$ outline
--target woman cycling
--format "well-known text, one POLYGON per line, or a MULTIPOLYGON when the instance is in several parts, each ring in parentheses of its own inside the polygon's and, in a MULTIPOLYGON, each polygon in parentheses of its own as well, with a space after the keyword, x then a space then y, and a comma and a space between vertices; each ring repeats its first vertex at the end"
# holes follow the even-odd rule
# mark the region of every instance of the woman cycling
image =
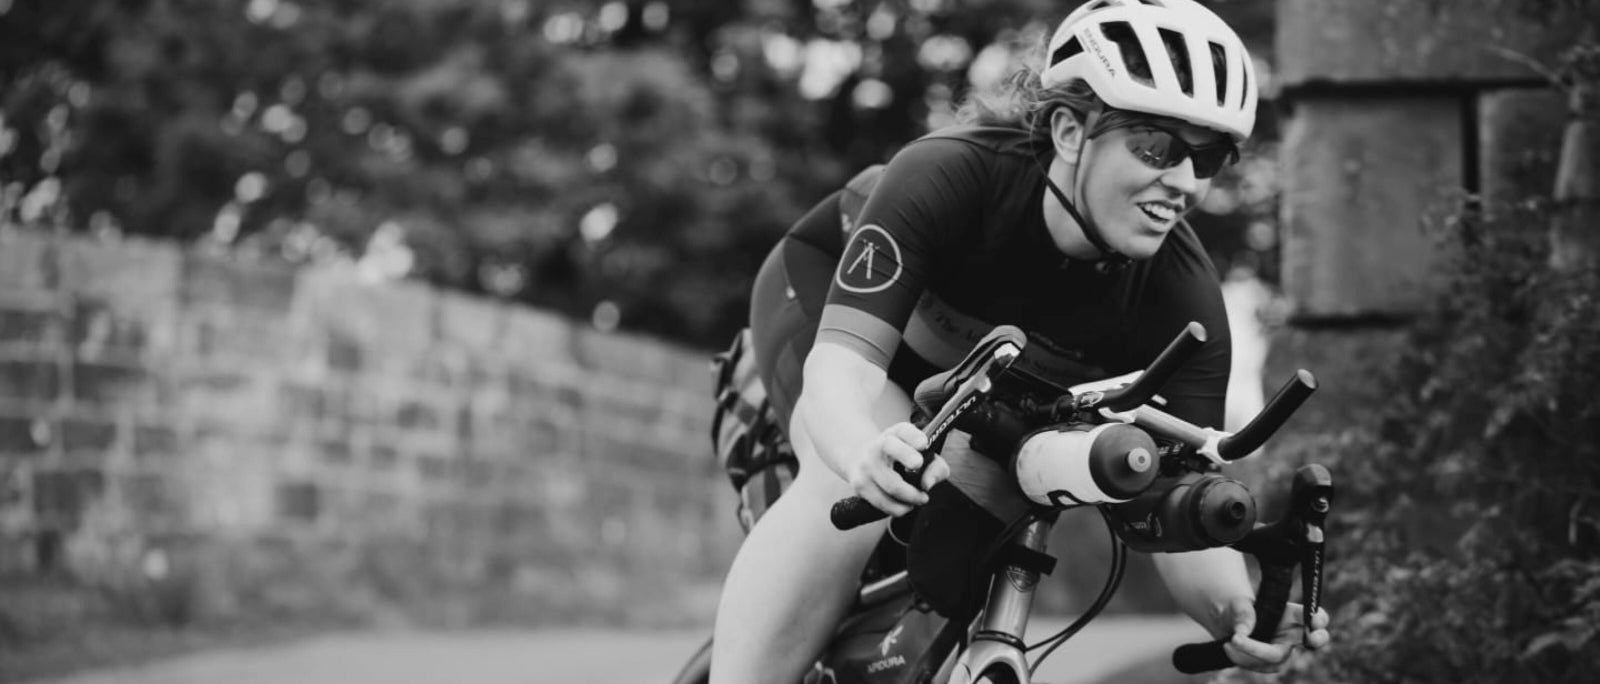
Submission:
MULTIPOLYGON (((924 490, 948 478, 1002 520, 1016 514, 1002 498, 984 493, 1005 476, 985 458, 965 458, 949 445, 924 473, 921 490, 904 482, 891 465, 918 466, 925 438, 910 422, 910 392, 920 380, 953 365, 994 325, 1013 324, 1028 333, 1030 370, 1064 386, 1143 368, 1188 321, 1200 321, 1212 335, 1204 348, 1163 390, 1169 412, 1198 425, 1222 425, 1231 345, 1216 272, 1182 215, 1197 205, 1220 168, 1233 161, 1253 126, 1256 102, 1253 66, 1239 38, 1215 14, 1190 0, 1094 0, 1070 14, 1054 33, 1040 69, 1019 73, 1001 93, 965 103, 958 125, 911 142, 891 160, 855 217, 846 190, 831 195, 798 222, 762 266, 752 297, 752 347, 769 395, 785 425, 800 464, 795 481, 752 529, 727 576, 714 633, 712 684, 797 681, 851 603, 859 573, 885 529, 883 522, 840 533, 829 523, 828 510, 837 499, 856 494, 896 517, 929 500, 924 490)), ((1181 608, 1217 638, 1240 667, 1272 672, 1288 658, 1298 634, 1285 625, 1276 644, 1253 641, 1253 594, 1241 555, 1229 548, 1155 556, 1156 566, 1181 608)), ((1310 644, 1327 643, 1325 612, 1315 618, 1310 644)))

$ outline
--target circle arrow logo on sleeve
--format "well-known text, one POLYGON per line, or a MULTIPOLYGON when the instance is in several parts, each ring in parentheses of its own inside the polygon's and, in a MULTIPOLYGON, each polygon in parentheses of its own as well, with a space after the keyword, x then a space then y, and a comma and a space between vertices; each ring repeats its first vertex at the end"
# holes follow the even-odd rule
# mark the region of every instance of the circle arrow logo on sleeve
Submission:
POLYGON ((865 294, 882 291, 895 283, 903 269, 901 251, 894 239, 886 230, 876 225, 866 225, 857 230, 845 251, 836 275, 836 282, 846 291, 865 294))

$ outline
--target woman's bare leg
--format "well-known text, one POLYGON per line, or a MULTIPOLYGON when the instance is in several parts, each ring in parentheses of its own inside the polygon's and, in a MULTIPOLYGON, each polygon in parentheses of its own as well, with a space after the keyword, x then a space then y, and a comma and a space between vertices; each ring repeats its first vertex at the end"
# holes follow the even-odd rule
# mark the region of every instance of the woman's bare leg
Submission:
POLYGON ((752 529, 731 566, 716 616, 710 684, 794 684, 816 658, 856 596, 860 573, 888 524, 883 521, 843 533, 833 527, 828 516, 834 501, 854 494, 850 487, 817 457, 801 424, 791 430, 799 465, 797 478, 752 529))

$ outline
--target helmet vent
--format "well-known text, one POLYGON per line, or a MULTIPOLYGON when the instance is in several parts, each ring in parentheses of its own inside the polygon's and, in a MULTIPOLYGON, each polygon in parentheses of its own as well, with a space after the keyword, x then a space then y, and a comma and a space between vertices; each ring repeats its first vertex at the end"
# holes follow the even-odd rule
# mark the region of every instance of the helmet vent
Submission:
POLYGON ((1190 97, 1194 97, 1193 74, 1185 38, 1179 33, 1170 29, 1160 28, 1159 32, 1175 70, 1182 92, 1190 97))
POLYGON ((1224 47, 1216 42, 1208 42, 1216 86, 1217 105, 1221 107, 1226 105, 1225 100, 1228 87, 1228 80, 1227 55, 1224 47))
MULTIPOLYGON (((1244 64, 1241 70, 1241 80, 1243 87, 1241 99, 1241 110, 1245 107, 1244 103, 1248 103, 1252 86, 1250 78, 1250 73, 1249 64, 1244 64)), ((1250 59, 1245 55, 1241 55, 1242 59, 1246 60, 1250 59)))
POLYGON ((1083 52, 1083 46, 1077 37, 1073 37, 1055 51, 1051 56, 1050 63, 1052 67, 1063 62, 1072 57, 1083 52))
POLYGON ((1128 22, 1120 21, 1116 22, 1107 22, 1101 25, 1102 34, 1110 41, 1117 45, 1129 74, 1138 82, 1149 87, 1155 87, 1154 79, 1149 63, 1148 57, 1144 51, 1132 27, 1128 22))

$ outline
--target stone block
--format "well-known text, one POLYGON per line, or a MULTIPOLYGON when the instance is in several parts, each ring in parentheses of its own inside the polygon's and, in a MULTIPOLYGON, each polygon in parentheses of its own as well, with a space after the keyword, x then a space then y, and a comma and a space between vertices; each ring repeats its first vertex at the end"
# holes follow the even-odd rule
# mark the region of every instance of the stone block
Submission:
POLYGON ((175 302, 181 290, 183 254, 175 244, 158 240, 130 237, 116 241, 102 242, 74 239, 63 241, 60 256, 63 289, 96 299, 113 302, 120 306, 137 307, 156 302, 175 302))
POLYGON ((582 406, 587 395, 575 385, 591 381, 589 376, 550 366, 533 368, 508 367, 502 379, 511 403, 525 402, 542 403, 549 402, 569 407, 582 406))
POLYGON ((275 487, 278 514, 283 519, 306 522, 315 522, 318 518, 321 507, 321 491, 317 484, 310 482, 282 482, 275 487))
POLYGON ((55 239, 48 234, 15 230, 0 230, 0 291, 48 291, 60 289, 61 283, 58 248, 55 239))
MULTIPOLYGON (((407 359, 431 346, 434 336, 434 308, 439 295, 424 286, 412 283, 371 284, 362 282, 347 272, 322 269, 308 269, 299 274, 296 317, 305 330, 337 334, 357 342, 374 357, 380 354, 386 359, 407 359)), ((376 367, 381 359, 373 358, 363 365, 369 368, 376 367)))
POLYGON ((458 470, 456 462, 446 457, 435 455, 420 455, 414 460, 419 474, 425 481, 444 483, 455 480, 458 470))
POLYGON ((118 477, 116 481, 122 503, 137 527, 147 530, 183 529, 188 522, 191 510, 197 506, 198 502, 194 492, 188 490, 170 474, 161 472, 131 472, 118 477))
POLYGON ((663 404, 666 388, 643 383, 619 383, 609 378, 601 378, 590 384, 584 405, 585 423, 587 427, 601 429, 621 424, 633 429, 642 429, 659 422, 667 409, 663 404))
POLYGON ((1278 0, 1276 30, 1277 79, 1286 88, 1320 81, 1334 83, 1497 80, 1535 80, 1539 78, 1526 66, 1498 51, 1507 48, 1550 65, 1561 50, 1575 43, 1585 23, 1594 24, 1593 8, 1574 8, 1565 3, 1546 3, 1561 8, 1536 17, 1517 11, 1528 3, 1517 0, 1471 0, 1444 2, 1434 0, 1333 1, 1325 0, 1278 0))
POLYGON ((66 337, 66 326, 61 315, 45 302, 37 302, 48 306, 21 306, 0 302, 0 353, 10 358, 53 358, 63 347, 63 341, 66 337))
MULTIPOLYGON (((262 435, 277 431, 284 431, 301 424, 296 421, 304 416, 300 413, 291 413, 268 369, 221 369, 196 371, 183 379, 173 392, 176 397, 169 405, 188 422, 195 425, 222 425, 235 436, 262 435)), ((155 375, 151 385, 158 386, 164 381, 163 376, 155 375)), ((327 414, 318 413, 313 418, 319 418, 327 414)))
POLYGON ((142 396, 141 390, 145 389, 149 374, 144 368, 119 364, 80 362, 74 365, 72 376, 73 399, 77 401, 95 405, 107 405, 134 400, 142 396))
POLYGON ((64 452, 71 454, 89 453, 94 454, 102 454, 112 451, 117 445, 119 431, 116 424, 100 420, 69 418, 62 421, 61 426, 60 439, 64 452))
POLYGON ((32 361, 0 361, 0 397, 7 397, 32 402, 45 403, 54 402, 62 390, 61 371, 59 364, 52 360, 32 361))
POLYGON ((498 355, 512 365, 525 368, 533 368, 551 365, 573 365, 574 322, 553 313, 524 307, 507 308, 504 325, 497 349, 498 355))
POLYGON ((332 369, 348 373, 358 373, 362 369, 364 356, 361 345, 357 339, 345 332, 330 330, 327 335, 325 349, 327 366, 332 369))
POLYGON ((171 426, 142 424, 134 427, 132 437, 132 446, 135 457, 142 459, 151 459, 172 458, 178 456, 182 450, 183 442, 179 432, 171 426))
POLYGON ((462 483, 466 492, 482 494, 499 481, 500 473, 499 463, 475 459, 461 460, 461 471, 462 483))
POLYGON ((1397 317, 1409 315, 1425 302, 1435 284, 1436 251, 1424 228, 1424 219, 1447 210, 1463 181, 1462 104, 1456 99, 1419 97, 1300 102, 1287 124, 1281 154, 1285 168, 1282 204, 1283 248, 1283 284, 1298 319, 1397 317))
MULTIPOLYGON (((149 344, 151 335, 148 322, 127 311, 117 309, 111 302, 94 298, 84 297, 79 299, 72 308, 71 329, 71 340, 75 356, 83 360, 96 361, 113 359, 127 361, 137 360, 149 344)), ((171 319, 156 324, 169 323, 171 319)))
POLYGON ((435 312, 438 318, 436 325, 437 340, 447 345, 454 345, 479 353, 493 350, 501 337, 506 318, 514 313, 503 304, 495 300, 456 293, 441 293, 435 312))
POLYGON ((575 333, 574 352, 581 367, 589 371, 638 380, 671 381, 675 376, 677 362, 683 353, 663 341, 627 334, 602 332, 580 328, 575 333))
POLYGON ((254 261, 231 259, 191 252, 184 256, 181 295, 186 305, 219 305, 224 307, 248 309, 257 317, 288 315, 296 298, 299 269, 291 265, 274 261, 254 261))
POLYGON ((467 388, 473 383, 485 378, 486 374, 480 371, 478 360, 465 348, 455 343, 440 343, 429 348, 415 358, 411 374, 418 382, 435 390, 447 390, 467 388))
POLYGON ((0 418, 0 454, 25 456, 44 453, 55 440, 55 434, 58 430, 52 423, 42 418, 5 416, 0 418))
POLYGON ((370 450, 369 462, 373 468, 380 472, 392 469, 397 465, 400 459, 400 452, 393 444, 385 442, 378 442, 373 444, 370 450))
POLYGON ((696 404, 703 400, 709 402, 713 394, 714 377, 710 365, 714 352, 710 350, 702 350, 685 348, 673 364, 672 375, 672 386, 681 392, 686 393, 695 398, 696 404))
POLYGON ((320 443, 320 453, 322 462, 332 465, 343 466, 352 464, 354 460, 354 452, 351 444, 345 441, 329 440, 320 443))
POLYGON ((437 430, 443 425, 443 421, 436 407, 426 402, 408 399, 401 401, 396 413, 395 422, 402 429, 428 431, 437 430))
POLYGON ((80 468, 76 469, 39 469, 34 472, 32 485, 34 513, 43 526, 72 531, 77 527, 88 507, 101 498, 106 491, 106 476, 98 469, 80 468))
POLYGON ((1480 143, 1479 172, 1482 196, 1492 201, 1513 202, 1535 196, 1552 196, 1564 127, 1568 118, 1567 97, 1554 89, 1504 89, 1480 93, 1478 111, 1478 135, 1480 143))
POLYGON ((259 315, 248 309, 237 309, 217 304, 195 304, 187 308, 181 321, 174 323, 174 327, 182 331, 184 343, 181 349, 173 351, 185 358, 192 357, 218 360, 225 364, 236 365, 243 363, 286 363, 299 360, 294 338, 284 319, 266 315, 259 315))
POLYGON ((625 434, 598 432, 587 435, 584 441, 584 469, 598 479, 614 471, 622 475, 637 474, 658 480, 658 484, 665 486, 677 484, 667 481, 686 472, 693 461, 700 458, 711 460, 709 442, 701 448, 690 451, 683 445, 663 444, 657 441, 634 439, 625 434))

